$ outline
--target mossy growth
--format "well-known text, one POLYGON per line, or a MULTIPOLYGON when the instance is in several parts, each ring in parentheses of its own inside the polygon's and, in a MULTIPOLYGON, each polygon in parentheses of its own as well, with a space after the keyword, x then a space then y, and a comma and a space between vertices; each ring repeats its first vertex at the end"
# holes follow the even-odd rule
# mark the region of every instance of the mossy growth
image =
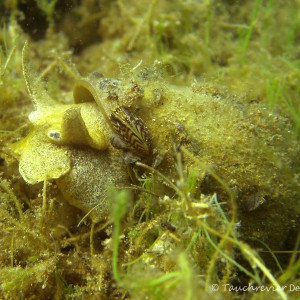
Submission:
MULTIPOLYGON (((299 113, 298 104, 299 78, 296 43, 298 39, 297 1, 283 4, 275 1, 245 1, 242 6, 233 1, 173 1, 137 1, 108 1, 101 4, 89 1, 77 2, 57 19, 54 15, 63 8, 59 1, 49 1, 48 33, 37 42, 29 41, 30 49, 22 66, 22 50, 26 40, 35 39, 34 30, 36 23, 24 33, 15 20, 22 5, 1 4, 10 14, 7 24, 0 29, 0 103, 1 107, 0 192, 0 270, 1 297, 5 299, 86 299, 194 299, 205 298, 286 299, 299 297, 299 242, 299 113), (74 83, 94 71, 101 72, 114 89, 101 91, 102 101, 116 98, 136 116, 142 119, 152 136, 153 157, 148 161, 142 159, 128 165, 124 164, 124 150, 115 149, 110 143, 111 129, 96 101, 74 103, 72 92, 74 83), (75 47, 75 56, 70 51, 70 47, 75 47), (75 27, 76 36, 69 33, 75 27)), ((47 9, 40 8, 35 13, 43 15, 47 9)))

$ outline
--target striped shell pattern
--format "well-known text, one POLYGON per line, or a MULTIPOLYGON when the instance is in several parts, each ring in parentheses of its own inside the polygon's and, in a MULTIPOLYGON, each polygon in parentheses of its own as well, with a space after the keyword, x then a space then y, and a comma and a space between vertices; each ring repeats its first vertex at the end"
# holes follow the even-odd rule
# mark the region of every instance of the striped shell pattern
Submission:
POLYGON ((151 155, 151 138, 148 129, 144 123, 141 118, 137 117, 125 107, 121 106, 112 112, 110 118, 113 129, 126 146, 128 150, 135 154, 143 157, 151 155))

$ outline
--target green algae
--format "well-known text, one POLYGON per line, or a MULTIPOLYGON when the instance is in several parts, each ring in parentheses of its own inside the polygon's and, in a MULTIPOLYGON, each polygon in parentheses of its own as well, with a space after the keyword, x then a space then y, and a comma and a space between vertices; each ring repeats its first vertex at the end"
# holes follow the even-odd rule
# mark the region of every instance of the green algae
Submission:
POLYGON ((23 44, 32 35, 26 36, 15 21, 16 11, 25 9, 18 5, 1 4, 12 16, 1 30, 1 158, 1 261, 0 281, 2 298, 82 298, 93 299, 148 298, 152 299, 241 298, 285 299, 298 297, 297 291, 280 290, 280 286, 298 285, 299 261, 299 216, 299 143, 297 137, 299 126, 298 93, 299 77, 296 45, 298 21, 294 6, 296 2, 283 4, 273 1, 248 1, 241 5, 231 1, 181 2, 150 1, 132 2, 114 1, 105 3, 102 10, 97 3, 86 1, 64 12, 58 1, 48 2, 48 33, 37 41, 30 41, 24 81, 21 66, 23 44), (152 135, 154 151, 152 166, 142 161, 127 167, 122 161, 123 152, 112 147, 109 142, 109 126, 95 104, 83 101, 79 104, 73 103, 72 88, 80 76, 76 68, 84 75, 97 70, 119 81, 118 100, 144 121, 152 135), (268 285, 277 291, 239 294, 225 290, 226 283, 236 287, 255 283, 259 286, 268 285), (124 193, 102 194, 111 187, 136 191, 126 203, 127 212, 124 217, 113 204, 124 198, 124 193), (61 13, 61 19, 53 18, 51 8, 61 13), (212 291, 212 284, 219 284, 219 291, 212 291), (75 48, 76 56, 69 53, 70 46, 75 48), (70 34, 70 23, 77 34, 70 34), (26 94, 25 81, 29 90, 30 98, 26 94), (133 87, 143 90, 143 97, 133 87), (280 30, 274 20, 280 20, 280 30), (266 245, 266 251, 256 239, 266 245))

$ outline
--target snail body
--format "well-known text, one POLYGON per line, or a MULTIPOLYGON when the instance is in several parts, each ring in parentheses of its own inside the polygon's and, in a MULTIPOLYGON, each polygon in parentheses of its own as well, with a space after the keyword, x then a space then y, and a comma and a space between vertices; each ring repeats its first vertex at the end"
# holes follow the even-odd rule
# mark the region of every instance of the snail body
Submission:
POLYGON ((20 143, 14 149, 20 160, 19 169, 22 176, 28 183, 33 184, 46 180, 55 180, 57 185, 65 199, 72 205, 89 214, 94 223, 107 218, 110 212, 111 203, 107 194, 110 187, 129 185, 129 178, 128 169, 120 161, 119 149, 125 152, 123 162, 128 165, 142 158, 151 154, 151 140, 149 132, 144 122, 127 108, 119 102, 123 90, 118 80, 104 78, 100 73, 92 73, 89 77, 77 80, 73 88, 74 104, 63 105, 53 102, 46 104, 37 103, 35 111, 30 114, 30 119, 34 126, 33 131, 20 143))

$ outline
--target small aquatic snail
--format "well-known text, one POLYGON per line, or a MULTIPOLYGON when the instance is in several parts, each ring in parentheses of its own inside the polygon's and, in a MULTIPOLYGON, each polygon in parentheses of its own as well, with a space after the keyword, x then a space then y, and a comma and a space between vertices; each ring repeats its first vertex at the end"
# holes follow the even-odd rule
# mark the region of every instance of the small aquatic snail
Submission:
POLYGON ((75 85, 73 93, 75 103, 78 103, 94 101, 98 104, 99 109, 105 118, 108 126, 109 126, 113 133, 110 138, 111 145, 116 148, 124 150, 127 155, 127 159, 123 160, 128 163, 131 163, 142 158, 151 156, 151 137, 148 129, 144 122, 127 108, 127 107, 120 105, 119 101, 122 96, 122 87, 119 81, 111 80, 105 78, 100 74, 95 72, 85 79, 80 79, 75 85), (114 97, 111 96, 113 93, 114 97))
POLYGON ((151 154, 151 139, 149 131, 144 123, 141 118, 137 117, 126 108, 122 106, 113 111, 110 118, 114 131, 118 136, 121 142, 117 143, 118 139, 114 136, 111 140, 112 145, 116 147, 121 149, 128 150, 133 153, 137 155, 142 157, 147 156, 151 154))

